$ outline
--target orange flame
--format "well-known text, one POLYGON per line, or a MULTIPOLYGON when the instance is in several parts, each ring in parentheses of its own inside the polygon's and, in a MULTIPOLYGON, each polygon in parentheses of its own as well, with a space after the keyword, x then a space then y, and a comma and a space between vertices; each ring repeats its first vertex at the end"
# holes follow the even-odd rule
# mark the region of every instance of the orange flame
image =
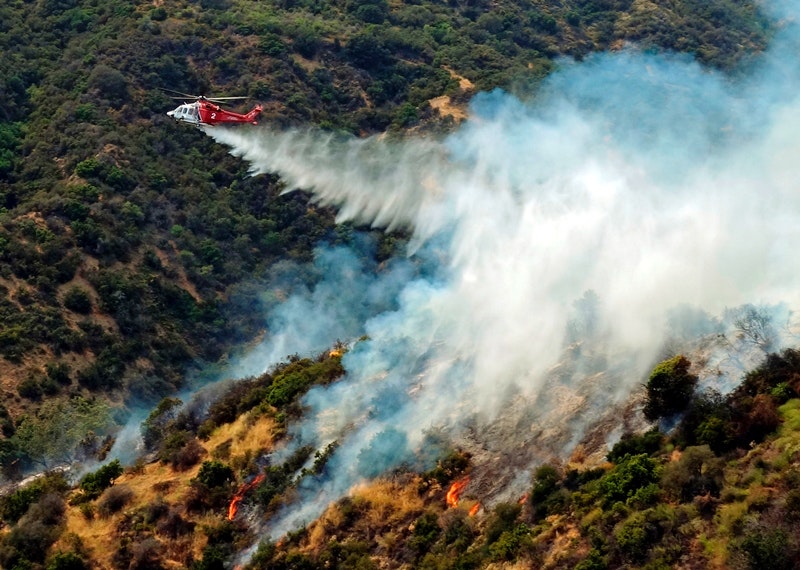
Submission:
POLYGON ((474 517, 479 511, 481 508, 481 504, 479 503, 474 504, 468 513, 470 517, 474 517))
POLYGON ((446 500, 447 504, 450 508, 454 508, 458 506, 459 498, 469 482, 470 478, 466 476, 452 484, 446 495, 446 500))
POLYGON ((228 520, 232 521, 236 516, 238 509, 238 505, 242 500, 244 498, 245 494, 264 480, 265 476, 264 474, 258 474, 251 482, 243 484, 237 491, 229 504, 228 515, 228 520))
POLYGON ((518 503, 519 505, 523 505, 527 502, 529 497, 528 493, 525 493, 519 498, 518 503))

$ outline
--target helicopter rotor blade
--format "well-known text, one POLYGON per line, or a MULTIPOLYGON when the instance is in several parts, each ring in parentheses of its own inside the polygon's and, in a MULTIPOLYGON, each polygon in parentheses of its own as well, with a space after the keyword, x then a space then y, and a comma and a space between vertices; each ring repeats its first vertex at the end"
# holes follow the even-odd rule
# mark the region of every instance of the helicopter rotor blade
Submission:
MULTIPOLYGON (((187 98, 196 99, 201 97, 202 96, 188 94, 175 90, 164 88, 159 88, 163 91, 176 94, 181 96, 180 98, 187 98)), ((172 96, 172 98, 179 98, 179 97, 172 96)))

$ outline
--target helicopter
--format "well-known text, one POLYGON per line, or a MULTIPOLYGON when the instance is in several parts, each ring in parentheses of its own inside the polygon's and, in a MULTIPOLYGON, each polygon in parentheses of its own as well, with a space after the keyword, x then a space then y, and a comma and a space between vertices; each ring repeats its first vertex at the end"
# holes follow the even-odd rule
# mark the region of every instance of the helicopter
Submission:
POLYGON ((228 101, 248 99, 245 97, 206 97, 202 95, 190 95, 176 91, 166 90, 181 96, 170 96, 170 98, 182 100, 195 99, 190 103, 184 103, 166 114, 177 122, 182 122, 197 126, 212 126, 229 123, 246 123, 257 124, 257 118, 263 110, 262 105, 256 105, 252 110, 245 114, 236 113, 222 108, 228 101))

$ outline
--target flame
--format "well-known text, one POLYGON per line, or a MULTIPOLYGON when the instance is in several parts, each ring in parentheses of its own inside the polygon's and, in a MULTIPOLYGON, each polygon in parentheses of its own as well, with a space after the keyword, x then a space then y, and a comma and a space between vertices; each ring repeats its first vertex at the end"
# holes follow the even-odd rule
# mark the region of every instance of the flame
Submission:
POLYGON ((519 505, 523 505, 527 502, 529 497, 528 493, 525 493, 519 498, 518 503, 519 505))
POLYGON ((243 484, 237 491, 229 504, 228 515, 228 520, 232 521, 237 513, 238 505, 244 497, 246 493, 256 486, 265 479, 265 474, 258 474, 251 482, 243 484))
POLYGON ((460 496, 469 482, 469 477, 467 476, 454 482, 451 486, 447 493, 446 498, 447 505, 452 508, 454 508, 458 506, 460 496))
POLYGON ((470 517, 474 517, 479 511, 481 508, 481 504, 479 503, 475 503, 471 508, 468 513, 470 517))

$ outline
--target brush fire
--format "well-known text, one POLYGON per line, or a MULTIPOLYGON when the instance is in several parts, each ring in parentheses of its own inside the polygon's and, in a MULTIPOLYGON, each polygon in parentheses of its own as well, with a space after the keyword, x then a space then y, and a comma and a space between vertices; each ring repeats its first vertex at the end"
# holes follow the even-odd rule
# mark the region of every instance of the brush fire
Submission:
POLYGON ((255 487, 265 479, 265 474, 258 474, 251 482, 243 484, 234 495, 229 505, 228 512, 228 520, 232 521, 236 516, 238 509, 238 505, 249 491, 255 487))
POLYGON ((456 508, 458 505, 460 497, 469 482, 469 477, 465 477, 454 482, 451 486, 446 495, 446 499, 447 505, 451 508, 456 508))

